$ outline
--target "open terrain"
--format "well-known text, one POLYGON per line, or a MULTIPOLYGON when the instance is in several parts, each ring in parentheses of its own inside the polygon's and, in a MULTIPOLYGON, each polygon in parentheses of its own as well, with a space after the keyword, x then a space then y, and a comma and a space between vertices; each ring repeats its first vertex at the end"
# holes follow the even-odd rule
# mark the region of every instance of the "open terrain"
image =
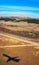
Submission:
POLYGON ((0 65, 39 65, 39 46, 35 46, 35 45, 22 42, 15 39, 10 38, 5 36, 1 36, 0 34, 0 65), (18 56, 20 59, 21 60, 17 63, 13 61, 7 62, 9 63, 6 62, 8 58, 4 57, 3 54, 6 54, 12 57, 18 56))
POLYGON ((22 22, 16 22, 12 21, 14 22, 10 21, 6 22, 4 21, 0 21, 0 32, 3 32, 8 33, 13 35, 13 34, 21 37, 28 38, 31 40, 38 42, 39 42, 39 24, 32 23, 22 22))
POLYGON ((31 23, 23 22, 14 22, 10 21, 6 22, 4 21, 0 21, 0 65, 39 65, 39 24, 32 23, 31 25, 31 23), (17 63, 13 61, 7 62, 9 63, 6 62, 8 58, 4 57, 3 54, 6 54, 12 57, 18 56, 20 59, 21 60, 17 63))

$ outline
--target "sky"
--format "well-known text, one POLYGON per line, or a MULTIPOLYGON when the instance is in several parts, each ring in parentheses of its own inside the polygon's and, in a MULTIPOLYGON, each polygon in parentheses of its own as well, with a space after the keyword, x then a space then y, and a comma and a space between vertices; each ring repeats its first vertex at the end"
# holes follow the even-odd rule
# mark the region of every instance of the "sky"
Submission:
POLYGON ((21 16, 34 18, 39 18, 39 0, 0 0, 0 16, 21 16))

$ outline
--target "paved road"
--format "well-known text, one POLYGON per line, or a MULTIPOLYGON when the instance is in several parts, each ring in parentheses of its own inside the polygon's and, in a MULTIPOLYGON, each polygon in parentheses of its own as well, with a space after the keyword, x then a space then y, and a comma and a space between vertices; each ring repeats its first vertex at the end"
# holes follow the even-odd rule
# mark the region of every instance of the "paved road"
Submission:
POLYGON ((7 35, 3 33, 0 33, 0 35, 11 38, 16 39, 20 41, 25 42, 28 44, 29 43, 36 46, 39 46, 39 44, 35 42, 28 40, 23 39, 17 36, 16 38, 16 36, 12 36, 7 34, 7 35))

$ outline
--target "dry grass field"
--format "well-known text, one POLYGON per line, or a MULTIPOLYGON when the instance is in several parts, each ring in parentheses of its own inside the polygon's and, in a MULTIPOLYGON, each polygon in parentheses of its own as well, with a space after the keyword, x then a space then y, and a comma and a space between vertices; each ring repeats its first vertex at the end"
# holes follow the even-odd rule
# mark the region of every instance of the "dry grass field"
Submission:
POLYGON ((39 65, 39 46, 35 46, 36 45, 26 43, 13 38, 13 39, 5 36, 2 36, 1 33, 3 34, 3 33, 11 34, 13 36, 13 35, 17 35, 21 37, 21 36, 25 38, 27 38, 38 43, 39 44, 39 24, 31 24, 31 23, 26 23, 26 22, 4 22, 4 21, 0 21, 0 65, 39 65), (19 57, 20 61, 17 63, 13 61, 11 61, 7 63, 6 61, 7 61, 8 58, 3 56, 3 54, 6 54, 12 57, 18 56, 19 57), (21 45, 25 45, 25 46, 21 46, 21 45), (4 46, 8 46, 8 47, 4 47, 4 46), (9 47, 9 46, 13 46, 13 47, 9 47), (17 46, 17 45, 20 45, 20 46, 17 46), (2 46, 2 47, 1 46, 2 46), (17 47, 16 46, 17 46, 17 47))
POLYGON ((3 32, 16 35, 19 36, 26 37, 24 38, 29 38, 29 39, 34 41, 39 42, 39 24, 32 23, 22 22, 13 22, 9 21, 11 22, 7 21, 9 22, 1 21, 0 22, 0 33, 2 31, 3 32))
POLYGON ((1 48, 1 46, 9 45, 7 46, 14 45, 12 46, 17 45, 22 45, 23 43, 24 42, 17 41, 19 40, 11 39, 6 37, 0 36, 0 65, 39 65, 39 48, 35 48, 38 47, 30 44, 29 44, 24 43, 24 44, 26 44, 26 46, 20 47, 12 47, 8 48, 10 47, 5 48, 1 48), (6 54, 12 57, 18 56, 20 59, 21 60, 17 63, 13 61, 7 62, 9 63, 6 62, 8 58, 3 56, 3 54, 6 54))
POLYGON ((7 21, 9 22, 1 21, 0 20, 0 25, 10 30, 17 31, 30 31, 28 32, 33 31, 38 31, 39 33, 39 24, 32 23, 22 22, 13 22, 9 21, 11 22, 7 21))
POLYGON ((22 42, 21 42, 13 38, 13 39, 7 37, 1 36, 0 37, 0 46, 11 45, 22 45, 24 43, 22 42))
POLYGON ((20 47, 12 48, 8 48, 0 49, 0 65, 39 65, 39 49, 36 49, 32 47, 27 47, 29 46, 25 47, 20 47), (17 56, 20 58, 20 61, 17 63, 13 61, 7 62, 9 63, 6 62, 8 58, 4 57, 3 55, 4 53, 12 57, 17 56))

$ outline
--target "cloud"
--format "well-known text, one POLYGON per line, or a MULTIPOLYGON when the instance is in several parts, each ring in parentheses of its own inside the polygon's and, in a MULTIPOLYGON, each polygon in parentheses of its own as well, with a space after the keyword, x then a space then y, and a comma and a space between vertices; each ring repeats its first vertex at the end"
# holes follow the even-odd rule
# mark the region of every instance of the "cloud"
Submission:
POLYGON ((39 18, 39 8, 30 7, 24 6, 0 6, 0 16, 23 16, 35 18, 39 18))
POLYGON ((2 11, 4 12, 0 12, 0 16, 22 16, 34 18, 39 18, 39 14, 34 13, 30 12, 12 12, 2 11))
POLYGON ((39 8, 30 7, 26 6, 0 6, 0 10, 4 10, 2 9, 7 10, 14 9, 25 10, 39 10, 39 8))

